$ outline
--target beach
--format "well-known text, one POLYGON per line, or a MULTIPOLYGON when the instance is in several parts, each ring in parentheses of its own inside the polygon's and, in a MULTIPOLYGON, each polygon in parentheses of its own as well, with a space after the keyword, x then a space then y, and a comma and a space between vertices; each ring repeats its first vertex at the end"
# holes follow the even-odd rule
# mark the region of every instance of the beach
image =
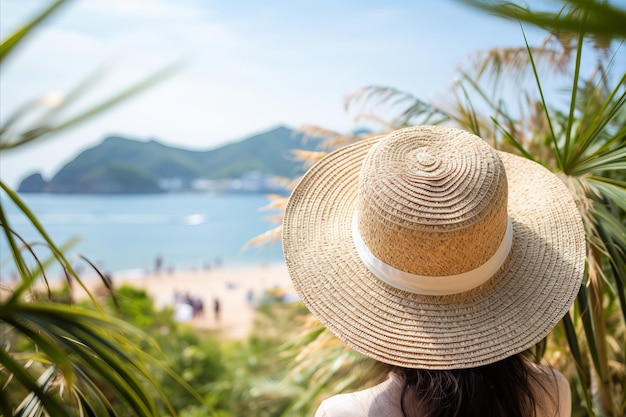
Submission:
MULTIPOLYGON (((243 339, 250 333, 255 305, 263 300, 267 293, 277 294, 287 300, 295 300, 296 296, 285 265, 281 263, 254 266, 228 267, 215 267, 208 269, 152 272, 146 273, 127 273, 111 274, 114 289, 126 284, 143 289, 152 297, 157 308, 173 307, 180 321, 186 322, 199 329, 217 331, 220 337, 231 339, 243 339), (203 312, 192 318, 192 312, 187 303, 190 299, 202 300, 203 312), (219 318, 215 313, 215 300, 219 300, 219 318)), ((91 279, 86 283, 92 292, 103 286, 102 282, 96 279, 91 279)), ((79 297, 81 289, 76 289, 79 297)))

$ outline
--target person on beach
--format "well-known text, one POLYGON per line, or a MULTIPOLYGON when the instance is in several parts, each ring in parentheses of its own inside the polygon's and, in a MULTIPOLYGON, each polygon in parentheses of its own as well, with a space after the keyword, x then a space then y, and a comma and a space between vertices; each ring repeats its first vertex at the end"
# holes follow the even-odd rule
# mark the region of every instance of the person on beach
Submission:
POLYGON ((160 274, 161 271, 163 266, 163 258, 161 255, 157 255, 155 258, 154 265, 154 270, 156 274, 160 274))
POLYGON ((359 392, 337 395, 323 401, 315 416, 455 417, 464 416, 569 416, 571 407, 570 387, 564 376, 554 369, 531 362, 525 352, 546 337, 568 310, 580 289, 584 272, 586 248, 582 222, 574 200, 561 180, 542 166, 527 159, 495 150, 479 137, 457 129, 435 126, 420 126, 400 130, 349 145, 325 156, 304 175, 288 200, 283 225, 283 246, 288 270, 298 295, 313 315, 347 346, 388 366, 387 380, 359 392))
POLYGON ((216 323, 219 323, 220 321, 221 305, 220 299, 216 297, 213 301, 214 309, 214 319, 216 323))

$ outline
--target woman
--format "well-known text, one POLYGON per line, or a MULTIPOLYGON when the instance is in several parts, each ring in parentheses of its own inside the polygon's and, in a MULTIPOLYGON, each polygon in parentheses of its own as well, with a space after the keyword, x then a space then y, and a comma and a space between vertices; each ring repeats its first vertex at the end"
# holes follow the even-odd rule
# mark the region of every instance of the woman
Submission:
POLYGON ((585 240, 581 219, 571 195, 559 178, 532 161, 495 150, 477 136, 456 129, 421 125, 349 145, 326 156, 307 172, 289 198, 283 226, 283 244, 288 270, 299 296, 312 313, 347 346, 392 367, 388 381, 361 392, 336 396, 325 401, 317 412, 321 416, 569 416, 570 396, 566 379, 555 370, 530 364, 520 354, 544 338, 568 311, 581 285, 585 260, 585 240))

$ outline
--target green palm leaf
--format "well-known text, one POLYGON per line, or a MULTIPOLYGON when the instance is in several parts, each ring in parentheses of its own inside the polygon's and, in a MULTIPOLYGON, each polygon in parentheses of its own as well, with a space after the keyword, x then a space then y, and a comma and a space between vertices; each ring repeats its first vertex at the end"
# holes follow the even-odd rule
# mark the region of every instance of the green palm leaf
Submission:
POLYGON ((54 397, 49 395, 45 389, 47 379, 45 373, 42 385, 24 368, 22 364, 12 358, 4 349, 0 349, 0 363, 25 387, 32 393, 26 398, 23 407, 32 408, 29 404, 33 404, 34 396, 52 415, 59 416, 70 416, 58 400, 54 397))
POLYGON ((123 333, 142 339, 147 337, 128 324, 110 316, 76 307, 51 303, 42 304, 16 303, 9 308, 3 308, 0 314, 0 319, 28 337, 38 346, 39 351, 53 362, 63 364, 64 383, 71 388, 75 379, 76 365, 82 370, 81 375, 88 375, 88 385, 92 387, 103 384, 138 415, 147 416, 155 415, 156 410, 152 395, 145 388, 138 376, 153 386, 159 386, 142 362, 146 359, 128 338, 123 333))
MULTIPOLYGON (((613 202, 624 211, 626 211, 626 182, 598 176, 590 176, 587 180, 590 185, 597 190, 597 192, 613 202)), ((620 230, 620 228, 613 228, 613 230, 620 230)))
POLYGON ((57 0, 44 9, 35 17, 0 43, 0 63, 20 44, 23 39, 32 34, 33 30, 49 17, 62 5, 68 1, 65 0, 57 0))
POLYGON ((563 14, 562 9, 556 12, 550 11, 541 12, 509 2, 486 0, 460 0, 464 2, 493 14, 508 19, 526 22, 548 30, 552 30, 577 33, 581 31, 597 36, 603 39, 609 38, 626 39, 626 27, 624 23, 626 19, 626 10, 615 6, 607 2, 590 0, 563 0, 562 2, 570 11, 563 14))

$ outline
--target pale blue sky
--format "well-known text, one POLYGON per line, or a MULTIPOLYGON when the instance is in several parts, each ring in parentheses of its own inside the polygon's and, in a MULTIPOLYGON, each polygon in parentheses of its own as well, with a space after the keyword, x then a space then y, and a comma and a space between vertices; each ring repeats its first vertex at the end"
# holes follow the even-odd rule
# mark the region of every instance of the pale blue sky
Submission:
MULTIPOLYGON (((0 170, 3 179, 13 186, 27 174, 40 170, 48 178, 83 148, 96 145, 107 135, 118 134, 142 140, 153 138, 172 145, 195 149, 209 149, 282 124, 294 127, 309 123, 346 132, 359 126, 343 109, 343 99, 347 93, 366 85, 390 85, 428 99, 443 93, 451 82, 456 66, 473 51, 499 46, 518 46, 524 42, 518 24, 492 17, 451 0, 430 1, 296 0, 77 0, 67 5, 20 50, 4 66, 0 75, 0 119, 5 120, 17 106, 46 92, 67 91, 86 75, 105 64, 111 67, 106 79, 92 94, 92 100, 150 74, 156 68, 181 59, 187 62, 182 70, 158 86, 90 122, 21 151, 1 155, 0 170)), ((0 34, 4 37, 48 1, 41 0, 0 0, 0 34)), ((529 28, 530 39, 537 40, 544 35, 529 28)))

